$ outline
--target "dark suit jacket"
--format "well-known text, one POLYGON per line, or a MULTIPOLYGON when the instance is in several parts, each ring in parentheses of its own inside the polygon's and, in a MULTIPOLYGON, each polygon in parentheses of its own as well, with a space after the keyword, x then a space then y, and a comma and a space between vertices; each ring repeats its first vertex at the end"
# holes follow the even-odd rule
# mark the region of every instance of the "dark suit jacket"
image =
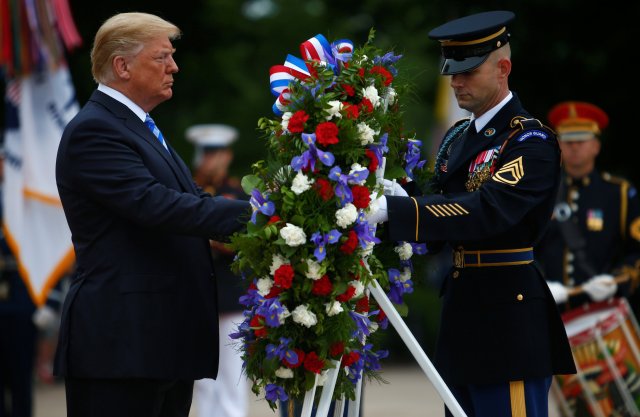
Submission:
POLYGON ((77 260, 77 270, 64 305, 55 368, 56 375, 85 378, 133 378, 194 379, 216 376, 218 363, 218 322, 216 285, 208 239, 229 235, 242 227, 239 217, 248 210, 249 202, 213 198, 196 187, 186 166, 170 147, 169 153, 137 116, 127 107, 97 90, 64 131, 57 155, 56 177, 61 200, 71 232, 77 260))
MULTIPOLYGON (((514 130, 511 124, 514 117, 531 118, 515 95, 489 122, 481 132, 468 134, 460 130, 457 137, 446 135, 436 164, 437 174, 436 194, 414 198, 387 197, 389 212, 389 234, 391 239, 436 242, 447 241, 452 248, 462 247, 466 250, 501 250, 530 248, 539 240, 551 217, 560 175, 560 154, 555 134, 539 124, 516 133, 499 152, 505 141, 514 130), (481 184, 476 190, 469 190, 470 167, 481 184)), ((558 310, 543 277, 533 263, 518 265, 453 268, 443 282, 441 323, 436 352, 436 365, 445 380, 452 384, 479 384, 503 382, 575 372, 571 350, 558 310)))

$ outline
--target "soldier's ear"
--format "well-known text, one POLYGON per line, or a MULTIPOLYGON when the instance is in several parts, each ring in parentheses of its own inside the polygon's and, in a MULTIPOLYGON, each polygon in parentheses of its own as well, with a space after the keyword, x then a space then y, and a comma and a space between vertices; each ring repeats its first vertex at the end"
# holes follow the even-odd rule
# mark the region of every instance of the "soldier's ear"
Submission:
POLYGON ((509 76, 511 71, 512 65, 511 60, 505 57, 498 60, 498 69, 500 77, 504 77, 505 78, 509 76))

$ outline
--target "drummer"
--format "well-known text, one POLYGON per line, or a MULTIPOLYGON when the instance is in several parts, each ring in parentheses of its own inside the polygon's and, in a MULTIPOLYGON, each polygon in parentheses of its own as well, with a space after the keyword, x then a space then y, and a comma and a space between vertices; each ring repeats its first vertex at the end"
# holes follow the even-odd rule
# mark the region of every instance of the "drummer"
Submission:
MULTIPOLYGON (((595 104, 575 101, 567 101, 555 105, 548 114, 548 120, 557 132, 563 159, 563 174, 552 219, 546 234, 536 249, 536 258, 540 260, 549 286, 556 301, 564 311, 586 303, 602 301, 615 296, 631 296, 638 284, 640 261, 640 201, 635 187, 627 180, 596 169, 596 160, 601 148, 600 135, 609 122, 607 114, 595 104)), ((637 317, 640 312, 640 290, 636 302, 632 302, 637 317)))

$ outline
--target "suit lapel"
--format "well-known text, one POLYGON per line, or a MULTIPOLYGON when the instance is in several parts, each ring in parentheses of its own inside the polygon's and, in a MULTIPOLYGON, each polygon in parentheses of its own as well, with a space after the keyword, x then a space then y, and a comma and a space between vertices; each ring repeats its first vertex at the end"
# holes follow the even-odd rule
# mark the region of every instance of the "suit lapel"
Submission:
POLYGON ((109 109, 117 117, 124 120, 125 126, 143 139, 145 143, 152 147, 157 154, 169 165, 184 191, 188 192, 195 193, 195 189, 191 177, 185 173, 182 167, 176 160, 172 155, 174 152, 169 145, 170 152, 168 152, 146 125, 125 105, 99 91, 95 91, 90 100, 97 101, 109 109))

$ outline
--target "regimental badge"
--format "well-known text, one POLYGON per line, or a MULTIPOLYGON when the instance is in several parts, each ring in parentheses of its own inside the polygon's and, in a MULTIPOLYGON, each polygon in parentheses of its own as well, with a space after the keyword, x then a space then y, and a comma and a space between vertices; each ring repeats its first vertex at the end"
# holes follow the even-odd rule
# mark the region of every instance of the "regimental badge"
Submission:
POLYGON ((493 136, 496 132, 496 129, 492 128, 487 128, 483 133, 485 137, 489 137, 493 136))
POLYGON ((499 152, 500 146, 496 146, 496 147, 485 150, 479 153, 469 166, 469 171, 468 178, 465 184, 465 187, 467 191, 471 192, 476 190, 493 175, 497 159, 499 152))
POLYGON ((587 224, 587 229, 590 231, 599 232, 603 230, 603 224, 604 220, 603 217, 603 213, 601 209, 589 209, 587 212, 586 222, 587 224))

